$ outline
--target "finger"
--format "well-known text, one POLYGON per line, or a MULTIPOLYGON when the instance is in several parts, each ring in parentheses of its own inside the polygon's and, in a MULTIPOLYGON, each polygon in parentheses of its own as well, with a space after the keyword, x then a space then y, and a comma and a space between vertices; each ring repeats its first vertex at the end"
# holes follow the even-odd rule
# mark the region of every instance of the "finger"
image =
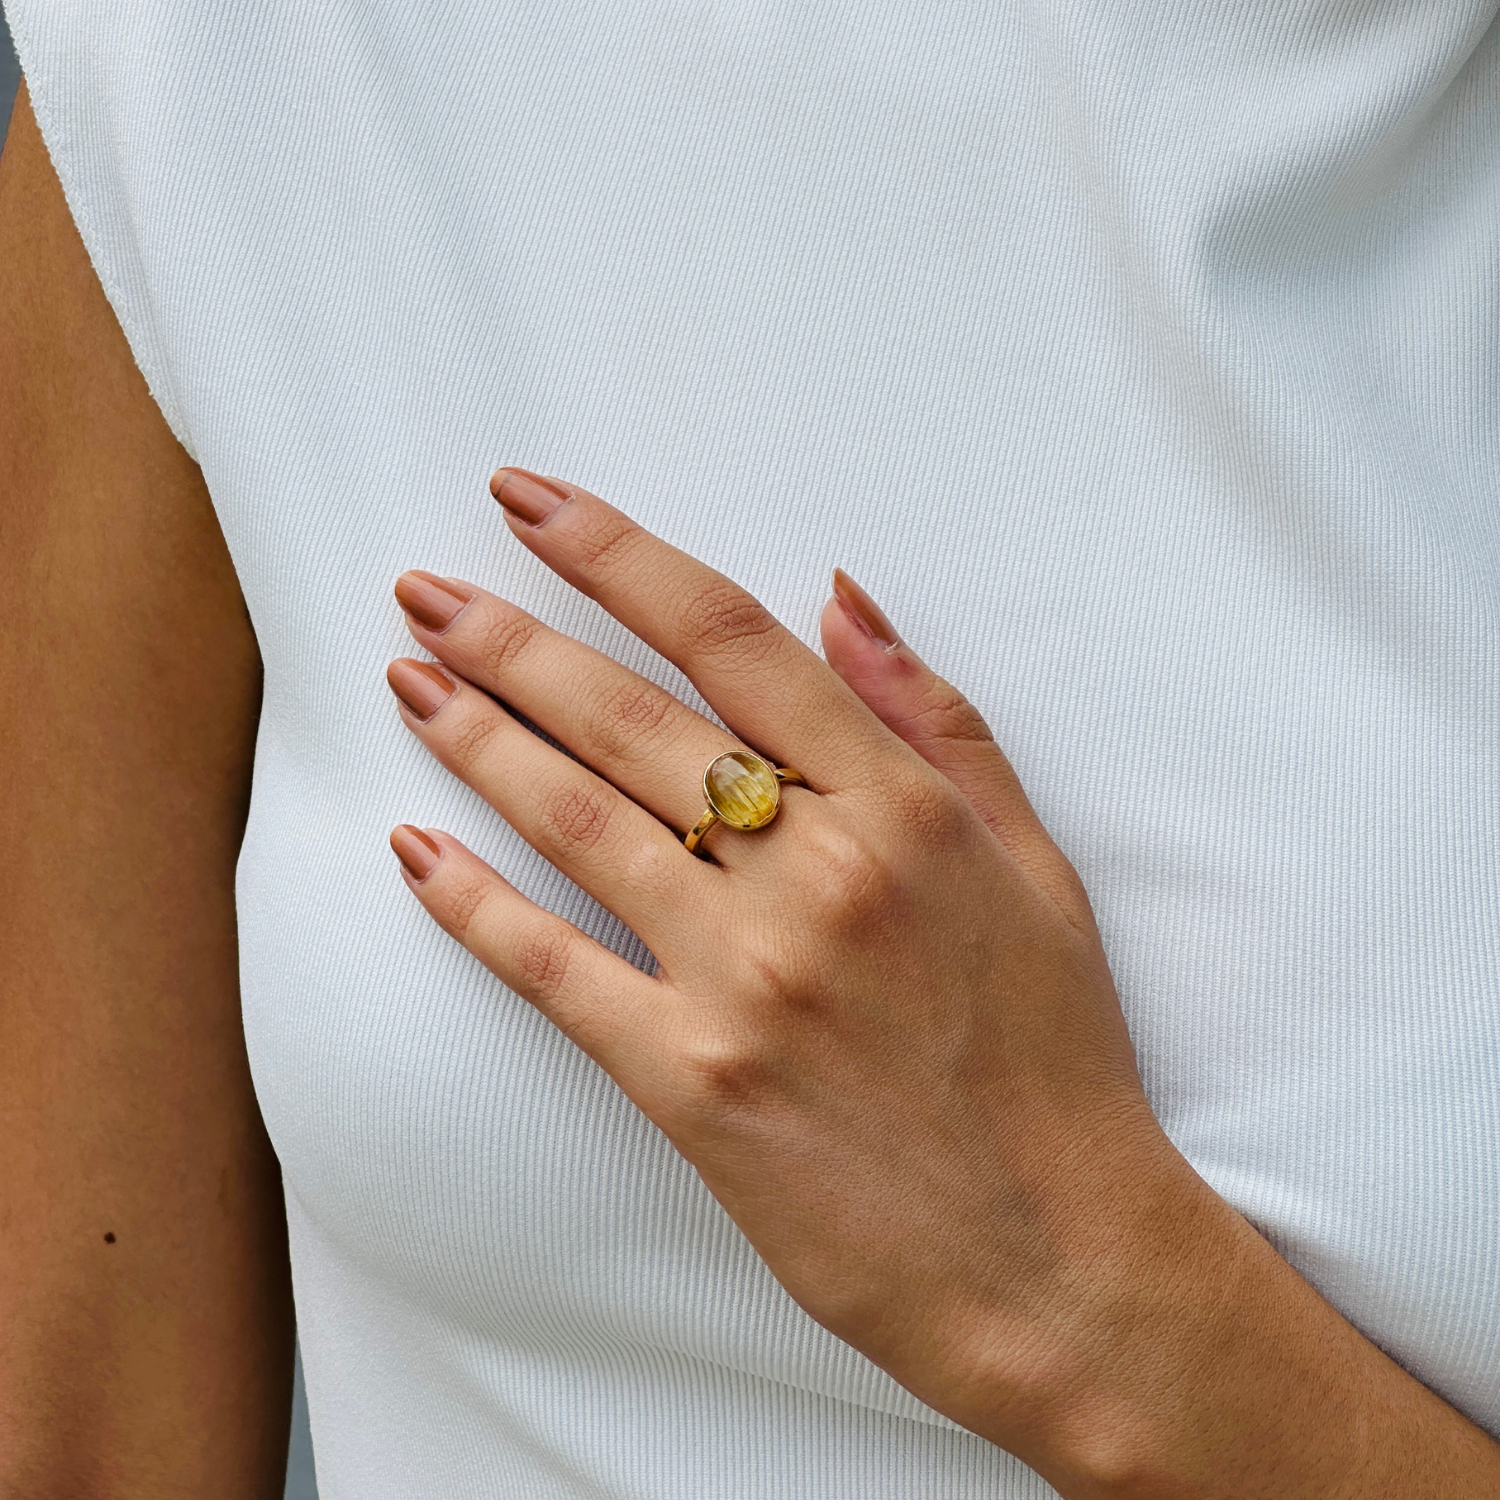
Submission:
POLYGON ((1032 879, 1065 909, 1075 908, 1083 892, 1074 870, 1043 827, 1012 768, 979 711, 952 685, 932 671, 899 637, 886 615, 864 589, 839 568, 834 575, 834 596, 822 611, 821 628, 827 662, 879 719, 959 789, 1032 879))
POLYGON ((529 900, 449 834, 402 825, 391 833, 391 847, 398 857, 406 883, 437 923, 516 993, 535 1006, 634 1095, 646 1088, 655 1047, 652 1040, 671 1015, 663 987, 566 921, 529 900))
POLYGON ((388 680, 399 701, 403 720, 440 762, 483 797, 536 850, 636 932, 654 952, 671 937, 667 918, 696 909, 708 881, 720 872, 691 856, 668 829, 612 786, 535 735, 482 692, 430 664, 401 658, 388 668, 388 680))
POLYGON ((786 629, 758 601, 731 580, 644 530, 621 512, 581 488, 513 469, 500 469, 491 480, 491 489, 504 508, 512 531, 538 557, 678 667, 736 735, 761 754, 801 770, 818 791, 846 785, 885 743, 878 725, 818 657, 786 629))
POLYGON ((680 834, 688 831, 705 809, 701 775, 710 761, 739 743, 729 734, 661 688, 602 653, 542 624, 517 606, 466 583, 413 570, 398 578, 395 591, 416 640, 462 677, 499 698, 566 747, 593 770, 680 834))

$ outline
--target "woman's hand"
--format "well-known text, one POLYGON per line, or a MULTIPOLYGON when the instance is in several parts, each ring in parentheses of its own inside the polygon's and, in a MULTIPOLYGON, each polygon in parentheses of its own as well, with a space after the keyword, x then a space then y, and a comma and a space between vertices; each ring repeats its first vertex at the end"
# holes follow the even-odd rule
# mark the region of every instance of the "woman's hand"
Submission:
MULTIPOLYGON (((932 1406, 1017 1453, 1069 1494, 1241 1494, 1189 1474, 1179 1491, 1161 1468, 1162 1447, 1203 1445, 1202 1390, 1225 1383, 1217 1364, 1241 1357, 1240 1306, 1283 1272, 1324 1320, 1363 1344, 1187 1167, 1151 1116, 1088 900, 975 710, 900 643, 874 603, 842 575, 822 620, 826 665, 736 584, 649 534, 595 496, 561 482, 503 469, 492 485, 522 543, 683 671, 729 728, 721 728, 626 668, 472 585, 410 572, 396 586, 414 637, 447 669, 403 659, 389 669, 408 727, 530 843, 641 937, 660 965, 652 978, 527 899, 448 835, 402 827, 392 837, 413 891, 442 926, 598 1061, 692 1164, 798 1303, 932 1406), (740 744, 806 776, 765 830, 712 829, 699 860, 681 842, 703 811, 702 768, 740 744), (528 718, 578 758, 554 750, 506 709, 528 718)), ((1274 1409, 1216 1447, 1296 1441, 1274 1409)), ((1335 1494, 1298 1486, 1244 1494, 1335 1494)))

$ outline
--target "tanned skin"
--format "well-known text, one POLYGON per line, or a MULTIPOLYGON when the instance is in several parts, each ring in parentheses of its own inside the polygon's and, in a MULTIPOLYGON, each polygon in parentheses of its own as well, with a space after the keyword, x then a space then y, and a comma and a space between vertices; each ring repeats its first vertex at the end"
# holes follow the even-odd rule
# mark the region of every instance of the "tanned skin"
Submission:
POLYGON ((73 224, 23 89, 0 163, 0 669, 5 709, 0 729, 0 1129, 0 1497, 8 1500, 260 1500, 283 1493, 294 1325, 279 1171, 252 1092, 239 1009, 233 875, 247 808, 260 688, 259 652, 203 479, 152 401, 73 224))

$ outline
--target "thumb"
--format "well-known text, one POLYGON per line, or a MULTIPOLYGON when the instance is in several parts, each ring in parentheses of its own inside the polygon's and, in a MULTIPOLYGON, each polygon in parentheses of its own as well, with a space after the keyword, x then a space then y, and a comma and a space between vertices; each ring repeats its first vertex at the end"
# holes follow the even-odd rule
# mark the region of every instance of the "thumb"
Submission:
POLYGON ((1087 899, 1076 873, 1042 826, 1017 777, 981 714, 955 687, 932 671, 898 636, 890 621, 868 593, 842 569, 834 570, 833 595, 822 613, 821 632, 827 662, 882 722, 960 790, 1024 870, 1071 919, 1081 915, 1092 926, 1087 899))

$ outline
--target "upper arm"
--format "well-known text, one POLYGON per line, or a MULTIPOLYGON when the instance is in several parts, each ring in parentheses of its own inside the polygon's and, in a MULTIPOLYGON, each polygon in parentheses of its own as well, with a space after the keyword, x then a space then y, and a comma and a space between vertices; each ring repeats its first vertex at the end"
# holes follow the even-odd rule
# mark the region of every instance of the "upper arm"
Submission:
POLYGON ((76 232, 23 91, 0 168, 0 829, 0 1330, 0 1494, 279 1494, 290 1358, 290 1321, 278 1177, 250 1087, 237 999, 232 876, 247 803, 260 682, 256 642, 201 475, 154 406, 76 232))

